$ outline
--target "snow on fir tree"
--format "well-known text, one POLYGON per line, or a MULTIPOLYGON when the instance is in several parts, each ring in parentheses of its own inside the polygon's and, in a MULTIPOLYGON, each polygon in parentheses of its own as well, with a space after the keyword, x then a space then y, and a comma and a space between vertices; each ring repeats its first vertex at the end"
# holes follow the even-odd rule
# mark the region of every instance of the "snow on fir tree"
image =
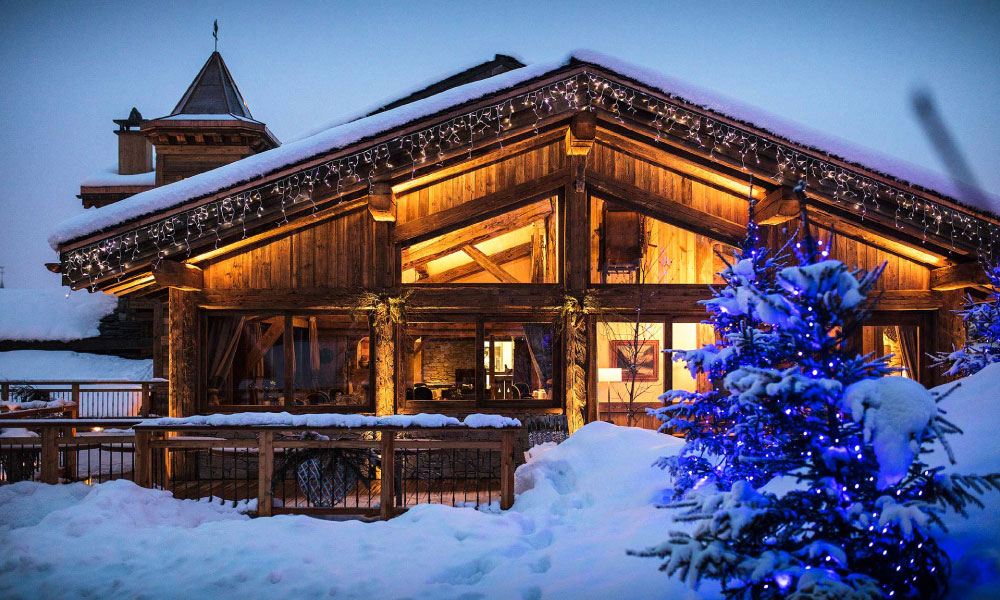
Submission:
MULTIPOLYGON (((740 403, 725 390, 714 389, 702 392, 673 390, 660 396, 667 406, 649 411, 664 423, 660 429, 685 436, 686 443, 680 454, 662 459, 658 465, 670 471, 675 481, 675 493, 679 496, 696 485, 711 483, 722 489, 729 489, 736 480, 765 483, 771 470, 780 467, 768 449, 769 440, 760 433, 768 428, 767 415, 740 403)), ((755 221, 751 196, 748 231, 743 243, 730 260, 720 255, 726 266, 720 274, 725 286, 711 289, 713 297, 705 302, 717 342, 695 350, 664 350, 672 353, 674 360, 685 362, 692 375, 705 374, 712 382, 721 382, 725 375, 738 367, 769 365, 786 361, 789 348, 770 329, 757 308, 763 305, 755 300, 779 293, 776 276, 782 267, 786 248, 774 253, 759 247, 758 227, 755 221)), ((771 316, 765 305, 765 316, 771 316)))
POLYGON ((930 468, 921 458, 958 429, 945 420, 938 404, 947 394, 937 397, 916 382, 892 375, 884 359, 849 354, 846 341, 859 330, 874 305, 873 288, 883 268, 864 272, 823 257, 803 218, 804 239, 796 253, 800 265, 781 268, 775 278, 778 291, 743 285, 746 311, 770 327, 771 343, 782 352, 771 365, 737 364, 724 376, 724 386, 733 397, 734 421, 728 431, 738 433, 749 421, 767 449, 772 481, 765 486, 735 477, 730 488, 708 484, 695 487, 669 506, 676 511, 675 521, 690 523, 688 530, 671 533, 665 543, 632 553, 662 559, 661 569, 680 577, 696 588, 703 579, 719 581, 727 598, 748 599, 779 598, 941 598, 947 591, 950 562, 934 540, 935 528, 943 527, 940 515, 948 509, 964 514, 968 504, 983 505, 976 494, 1000 489, 1000 474, 969 476, 945 474, 941 467, 930 468))
POLYGON ((966 326, 966 342, 964 347, 949 353, 940 353, 935 356, 937 366, 947 366, 946 375, 966 376, 978 372, 986 366, 1000 361, 1000 262, 990 267, 983 266, 989 282, 989 291, 987 299, 982 302, 976 302, 971 296, 967 296, 965 309, 959 312, 966 326))

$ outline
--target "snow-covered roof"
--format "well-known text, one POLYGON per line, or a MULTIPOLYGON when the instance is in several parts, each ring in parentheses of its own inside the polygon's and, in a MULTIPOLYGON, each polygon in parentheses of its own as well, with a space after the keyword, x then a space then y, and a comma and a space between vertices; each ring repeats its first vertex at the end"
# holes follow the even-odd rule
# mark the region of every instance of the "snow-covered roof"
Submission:
MULTIPOLYGON (((819 133, 756 108, 669 77, 656 71, 588 50, 577 50, 560 61, 530 65, 486 79, 474 82, 368 117, 340 124, 279 147, 177 182, 141 193, 124 200, 61 222, 49 235, 49 243, 55 250, 62 243, 90 235, 140 217, 166 210, 264 176, 279 170, 352 145, 411 123, 509 89, 578 64, 591 65, 624 77, 675 99, 756 128, 783 139, 850 162, 872 171, 954 198, 962 196, 954 184, 940 175, 823 133, 819 133)), ((975 208, 989 212, 1000 212, 1000 199, 983 193, 975 208)))
POLYGON ((8 289, 0 289, 0 340, 39 341, 69 341, 99 336, 99 321, 117 308, 117 298, 113 295, 98 293, 67 292, 61 288, 43 289, 8 289))
POLYGON ((128 359, 119 357, 67 351, 25 350, 0 352, 0 381, 77 381, 100 382, 149 381, 153 379, 153 361, 128 359))
POLYGON ((105 187, 128 186, 149 186, 151 187, 155 185, 155 170, 145 173, 126 175, 118 174, 118 165, 113 165, 109 167, 93 173, 86 177, 81 183, 81 187, 105 187))

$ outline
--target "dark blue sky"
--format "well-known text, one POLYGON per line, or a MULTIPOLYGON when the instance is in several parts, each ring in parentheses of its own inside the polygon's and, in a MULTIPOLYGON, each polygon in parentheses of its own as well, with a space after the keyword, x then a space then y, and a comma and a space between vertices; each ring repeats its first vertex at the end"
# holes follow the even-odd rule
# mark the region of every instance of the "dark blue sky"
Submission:
POLYGON ((499 52, 513 53, 529 61, 554 60, 579 47, 598 50, 742 100, 793 120, 934 170, 942 169, 909 107, 909 93, 916 85, 929 87, 984 188, 1000 193, 1000 118, 1000 5, 996 2, 585 2, 399 2, 241 2, 73 3, 3 2, 0 34, 0 265, 6 266, 8 287, 56 286, 60 281, 40 264, 55 259, 45 240, 51 225, 82 210, 76 196, 81 178, 116 161, 116 143, 111 118, 123 118, 134 105, 148 118, 168 114, 212 50, 212 19, 220 20, 220 48, 254 116, 266 122, 279 139, 288 139, 344 114, 349 114, 499 52))

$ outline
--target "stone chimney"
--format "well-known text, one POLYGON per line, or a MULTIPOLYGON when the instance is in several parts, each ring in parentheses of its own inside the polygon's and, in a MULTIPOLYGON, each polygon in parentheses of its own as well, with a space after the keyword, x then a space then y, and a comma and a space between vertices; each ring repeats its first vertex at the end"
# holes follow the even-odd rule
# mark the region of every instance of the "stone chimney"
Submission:
POLYGON ((153 162, 152 145, 140 130, 143 120, 141 115, 137 109, 133 107, 128 119, 117 119, 113 121, 120 127, 114 132, 118 137, 118 174, 123 175, 131 175, 149 172, 153 170, 153 162))

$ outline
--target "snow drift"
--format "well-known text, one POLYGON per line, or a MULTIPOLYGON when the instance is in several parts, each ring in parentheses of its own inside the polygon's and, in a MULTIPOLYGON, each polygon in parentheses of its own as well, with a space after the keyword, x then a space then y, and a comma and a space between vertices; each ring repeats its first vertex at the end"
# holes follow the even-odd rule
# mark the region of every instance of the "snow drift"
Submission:
MULTIPOLYGON (((536 448, 516 474, 516 502, 510 511, 419 505, 389 523, 331 522, 297 515, 250 519, 237 510, 206 502, 176 500, 164 492, 142 489, 122 480, 91 487, 80 484, 49 486, 26 482, 0 488, 0 596, 6 598, 59 597, 229 598, 266 597, 409 598, 717 598, 719 590, 707 581, 697 592, 658 571, 659 561, 626 556, 626 549, 640 549, 663 542, 669 531, 685 528, 672 520, 672 511, 656 508, 670 497, 670 475, 651 465, 658 457, 678 452, 683 441, 654 432, 597 422, 587 425, 562 444, 536 448)), ((1000 598, 1000 517, 995 510, 972 510, 970 520, 948 516, 951 533, 940 537, 953 562, 952 598, 1000 598)), ((949 418, 967 431, 951 438, 959 463, 955 472, 1000 471, 993 435, 1000 427, 1000 412, 995 391, 1000 375, 1000 363, 962 381, 962 387, 943 402, 949 418)), ((1000 499, 994 494, 983 499, 994 507, 1000 499)), ((944 452, 931 458, 947 463, 944 452)))

